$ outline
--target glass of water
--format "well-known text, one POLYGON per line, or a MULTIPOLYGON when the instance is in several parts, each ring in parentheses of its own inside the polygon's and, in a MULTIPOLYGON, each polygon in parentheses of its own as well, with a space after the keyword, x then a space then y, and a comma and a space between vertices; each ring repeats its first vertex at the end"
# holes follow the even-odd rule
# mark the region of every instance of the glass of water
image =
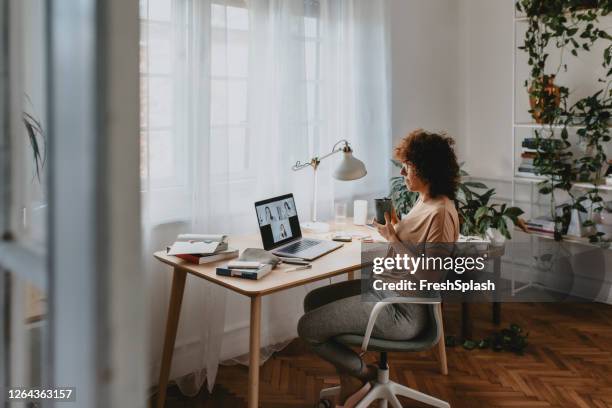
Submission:
POLYGON ((345 202, 336 202, 334 206, 335 212, 335 224, 337 229, 343 229, 346 224, 347 214, 347 203, 345 202))

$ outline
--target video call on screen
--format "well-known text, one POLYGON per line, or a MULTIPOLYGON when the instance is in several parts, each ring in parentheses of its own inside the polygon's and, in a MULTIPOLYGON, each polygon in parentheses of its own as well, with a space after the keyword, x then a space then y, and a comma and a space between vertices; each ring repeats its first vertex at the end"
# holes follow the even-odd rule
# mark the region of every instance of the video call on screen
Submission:
POLYGON ((260 205, 256 207, 259 225, 264 233, 269 229, 271 232, 273 244, 293 237, 293 233, 291 225, 292 221, 297 222, 297 215, 293 198, 289 198, 265 204, 260 205))

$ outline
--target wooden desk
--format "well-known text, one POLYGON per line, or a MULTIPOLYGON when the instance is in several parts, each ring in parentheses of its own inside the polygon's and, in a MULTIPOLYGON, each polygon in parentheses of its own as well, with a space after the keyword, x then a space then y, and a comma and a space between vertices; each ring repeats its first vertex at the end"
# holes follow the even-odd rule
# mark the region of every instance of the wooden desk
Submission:
MULTIPOLYGON (((227 264, 227 260, 203 265, 192 264, 161 251, 154 254, 155 258, 173 267, 173 279, 167 319, 159 383, 159 390, 157 408, 163 408, 165 401, 171 363, 187 273, 209 281, 246 296, 250 297, 249 377, 248 386, 248 408, 258 408, 261 312, 261 297, 273 293, 345 273, 349 273, 349 279, 353 279, 353 272, 361 268, 361 241, 355 240, 350 243, 344 243, 343 247, 314 261, 311 269, 289 272, 284 272, 296 265, 280 265, 259 281, 220 276, 216 275, 215 267, 227 264)), ((261 248, 261 238, 259 234, 230 238, 230 246, 241 249, 250 248, 261 248)), ((374 232, 364 227, 360 228, 349 224, 346 229, 373 234, 374 232)), ((323 238, 327 235, 309 235, 313 237, 323 238)))

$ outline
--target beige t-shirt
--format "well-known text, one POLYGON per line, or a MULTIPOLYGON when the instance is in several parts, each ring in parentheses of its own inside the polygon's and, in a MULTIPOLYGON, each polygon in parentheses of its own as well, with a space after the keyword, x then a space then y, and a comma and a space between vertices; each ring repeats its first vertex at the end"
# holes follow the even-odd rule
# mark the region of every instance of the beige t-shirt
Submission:
MULTIPOLYGON (((395 225, 396 232, 402 244, 413 244, 417 247, 411 246, 405 247, 390 246, 387 256, 394 257, 398 252, 407 253, 414 257, 426 253, 433 256, 444 256, 453 249, 445 246, 436 248, 420 247, 423 243, 454 244, 459 238, 459 221, 454 202, 444 195, 424 202, 420 198, 408 214, 408 215, 395 225), (434 253, 430 254, 432 248, 434 253), (406 251, 407 247, 411 250, 406 251)), ((405 271, 391 269, 379 276, 386 282, 397 282, 407 279, 415 281, 422 279, 427 279, 431 281, 438 281, 444 274, 434 270, 422 270, 413 275, 405 271)), ((414 290, 395 290, 394 295, 399 296, 415 297, 422 296, 430 296, 414 290)), ((419 305, 420 309, 425 310, 423 305, 419 305)), ((409 305, 416 308, 416 305, 409 305)))
POLYGON ((422 243, 451 243, 456 242, 459 236, 459 221, 457 212, 453 201, 444 195, 425 202, 420 198, 408 214, 395 227, 397 234, 401 242, 422 243))

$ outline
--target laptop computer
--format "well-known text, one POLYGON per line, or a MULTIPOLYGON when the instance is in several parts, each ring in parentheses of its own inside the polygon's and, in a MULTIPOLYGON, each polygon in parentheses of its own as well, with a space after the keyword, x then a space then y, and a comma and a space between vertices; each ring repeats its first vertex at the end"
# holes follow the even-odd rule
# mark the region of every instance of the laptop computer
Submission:
POLYGON ((288 194, 256 202, 255 207, 264 248, 277 256, 302 258, 310 261, 341 247, 341 243, 331 241, 308 238, 302 238, 301 230, 293 195, 288 194))

